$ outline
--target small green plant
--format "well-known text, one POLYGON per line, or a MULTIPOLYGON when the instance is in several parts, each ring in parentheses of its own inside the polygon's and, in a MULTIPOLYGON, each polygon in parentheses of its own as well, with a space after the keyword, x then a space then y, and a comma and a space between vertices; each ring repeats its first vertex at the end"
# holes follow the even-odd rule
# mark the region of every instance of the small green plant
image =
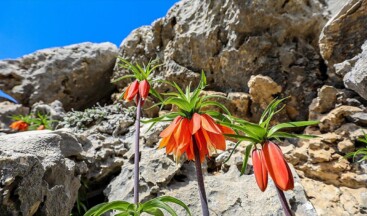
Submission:
POLYGON ((143 213, 146 213, 150 215, 159 216, 164 216, 163 210, 167 211, 170 215, 174 216, 178 216, 176 212, 166 203, 173 203, 178 205, 184 208, 189 215, 191 216, 189 209, 183 202, 173 197, 167 196, 162 196, 150 200, 144 203, 140 203, 134 204, 124 201, 114 201, 106 203, 102 203, 91 208, 88 212, 83 215, 86 216, 98 216, 113 210, 118 211, 114 216, 139 216, 143 213))
POLYGON ((162 101, 159 94, 154 89, 150 88, 150 82, 152 82, 151 74, 159 65, 154 66, 154 62, 149 62, 147 66, 141 66, 138 64, 133 64, 125 60, 120 58, 120 67, 124 68, 132 72, 132 74, 126 75, 113 81, 114 82, 132 78, 135 80, 128 85, 123 95, 124 100, 127 102, 134 100, 137 106, 136 109, 135 128, 134 151, 134 203, 130 203, 125 201, 114 201, 100 204, 95 206, 83 215, 86 216, 99 216, 110 211, 117 211, 116 216, 138 216, 144 213, 157 216, 164 216, 163 209, 173 216, 177 216, 177 213, 166 203, 173 203, 183 207, 190 216, 192 216, 187 206, 181 201, 173 197, 167 196, 158 197, 147 201, 144 203, 139 202, 139 170, 140 154, 139 145, 141 113, 142 107, 150 94, 157 97, 162 101))
POLYGON ((52 129, 51 124, 56 121, 55 120, 51 120, 49 116, 39 113, 35 114, 23 115, 15 115, 11 117, 14 121, 10 126, 13 130, 21 131, 32 130, 42 130, 46 129, 50 130, 52 129))
POLYGON ((366 147, 361 148, 354 152, 351 152, 344 156, 346 158, 352 158, 354 162, 355 160, 356 156, 361 157, 357 162, 361 162, 365 160, 367 160, 367 134, 364 132, 363 131, 364 135, 363 137, 358 139, 358 141, 362 142, 362 143, 366 144, 366 147))
MULTIPOLYGON (((303 121, 282 123, 271 126, 271 122, 274 115, 280 112, 285 107, 277 108, 286 98, 278 100, 278 99, 273 100, 268 106, 263 113, 258 124, 252 123, 235 117, 231 117, 234 123, 223 122, 222 124, 231 128, 237 131, 237 134, 226 134, 226 136, 234 138, 240 141, 247 141, 251 142, 246 147, 241 173, 242 175, 246 169, 249 157, 252 151, 252 159, 255 178, 260 190, 264 192, 266 190, 268 183, 268 174, 272 178, 276 186, 276 187, 280 201, 284 210, 285 215, 290 216, 292 214, 287 202, 283 191, 292 190, 294 187, 294 179, 291 171, 286 161, 280 148, 273 140, 281 141, 282 138, 297 138, 306 139, 316 137, 311 135, 306 135, 294 134, 282 131, 282 129, 301 127, 318 124, 318 121, 303 121)), ((230 155, 231 156, 236 147, 241 143, 239 141, 230 155)))

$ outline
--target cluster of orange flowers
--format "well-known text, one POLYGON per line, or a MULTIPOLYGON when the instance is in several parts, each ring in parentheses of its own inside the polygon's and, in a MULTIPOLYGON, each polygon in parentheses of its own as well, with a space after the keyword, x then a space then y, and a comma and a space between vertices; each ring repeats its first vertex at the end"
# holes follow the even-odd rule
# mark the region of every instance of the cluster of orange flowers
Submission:
POLYGON ((217 150, 225 150, 226 148, 225 138, 223 134, 234 134, 233 130, 229 128, 215 123, 214 119, 210 116, 206 114, 202 114, 194 113, 191 119, 185 118, 178 115, 171 124, 164 130, 159 135, 163 138, 158 148, 166 147, 167 154, 173 153, 178 160, 182 154, 186 153, 188 160, 194 160, 194 151, 193 146, 194 144, 198 146, 200 154, 200 160, 203 161, 207 155, 211 155, 211 153, 217 150))

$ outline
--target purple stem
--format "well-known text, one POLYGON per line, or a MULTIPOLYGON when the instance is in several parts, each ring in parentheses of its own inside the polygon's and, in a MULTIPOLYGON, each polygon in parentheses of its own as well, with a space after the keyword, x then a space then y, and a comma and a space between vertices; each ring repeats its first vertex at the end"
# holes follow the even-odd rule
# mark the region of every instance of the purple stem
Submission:
POLYGON ((195 159, 195 163, 197 179, 199 189, 200 201, 201 199, 202 212, 203 216, 209 216, 209 212, 207 199, 205 189, 203 178, 203 176, 201 166, 200 156, 199 149, 196 142, 195 137, 192 137, 194 150, 195 159))
POLYGON ((134 164, 134 203, 137 204, 138 204, 139 200, 139 161, 140 157, 139 150, 139 143, 140 129, 140 125, 141 105, 141 99, 139 94, 137 94, 137 108, 136 113, 135 132, 135 145, 134 164))
POLYGON ((277 191, 278 195, 279 198, 285 214, 287 216, 292 216, 292 212, 289 207, 288 203, 283 191, 276 186, 277 191))

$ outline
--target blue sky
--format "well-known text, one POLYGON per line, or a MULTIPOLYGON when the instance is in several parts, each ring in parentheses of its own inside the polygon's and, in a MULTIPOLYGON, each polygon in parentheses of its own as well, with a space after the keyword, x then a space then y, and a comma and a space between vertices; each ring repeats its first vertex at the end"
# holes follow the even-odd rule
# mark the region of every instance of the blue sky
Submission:
POLYGON ((62 46, 77 43, 89 41, 94 42, 103 42, 108 41, 114 43, 119 46, 122 40, 134 29, 143 25, 149 25, 156 19, 164 16, 172 5, 179 0, 69 0, 0 0, 0 59, 17 58, 43 48, 62 46))

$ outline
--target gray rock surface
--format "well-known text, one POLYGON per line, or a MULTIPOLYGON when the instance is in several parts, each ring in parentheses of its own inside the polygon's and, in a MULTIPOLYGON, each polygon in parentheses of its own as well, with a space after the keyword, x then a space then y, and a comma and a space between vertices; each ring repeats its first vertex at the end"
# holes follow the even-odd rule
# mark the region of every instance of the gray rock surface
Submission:
MULTIPOLYGON (((165 17, 156 21, 150 26, 145 26, 135 30, 120 45, 119 55, 124 58, 141 63, 145 63, 150 59, 160 58, 165 65, 156 73, 161 77, 178 83, 183 86, 192 82, 196 84, 201 70, 206 71, 210 90, 225 92, 249 92, 247 84, 252 75, 262 74, 271 78, 279 85, 283 87, 282 94, 294 97, 293 107, 300 115, 293 115, 292 119, 307 118, 307 109, 305 109, 314 97, 316 89, 321 86, 322 71, 319 70, 321 61, 318 51, 317 43, 319 34, 326 21, 322 14, 323 8, 322 4, 317 1, 263 1, 251 1, 229 0, 221 1, 183 0, 172 7, 165 17)), ((116 66, 114 72, 114 78, 124 75, 128 72, 116 66)), ((157 85, 159 91, 165 91, 168 87, 164 85, 157 85)), ((127 84, 122 82, 117 85, 122 89, 127 84)))
POLYGON ((361 46, 367 39, 367 0, 348 0, 340 11, 331 19, 328 22, 323 29, 321 34, 319 43, 321 55, 327 63, 328 67, 328 75, 333 80, 341 80, 335 74, 334 64, 339 63, 352 58, 361 52, 361 46))
POLYGON ((77 197, 77 194, 80 184, 79 180, 80 170, 75 162, 68 157, 77 157, 81 152, 82 148, 75 136, 65 131, 32 131, 0 136, 0 215, 23 215, 27 216, 36 215, 52 215, 69 216, 77 197))
POLYGON ((337 14, 343 7, 347 2, 348 1, 342 0, 327 0, 325 1, 327 9, 327 10, 329 13, 331 17, 337 14))
MULTIPOLYGON (((367 100, 367 34, 366 36, 366 40, 362 47, 362 52, 358 55, 353 58, 353 62, 355 62, 349 72, 344 76, 343 80, 346 87, 353 90, 358 93, 361 97, 367 100)), ((367 15, 366 17, 366 23, 367 23, 367 15)), ((366 7, 366 12, 367 10, 367 5, 366 7)), ((367 28, 367 24, 366 24, 366 28, 367 28)))
POLYGON ((90 43, 83 43, 57 48, 53 48, 41 50, 14 60, 6 60, 0 61, 0 89, 6 90, 24 105, 31 105, 37 102, 42 101, 46 103, 50 103, 56 100, 60 100, 64 105, 65 109, 70 110, 71 108, 78 109, 85 108, 105 98, 109 98, 114 88, 110 83, 110 79, 118 51, 115 45, 108 43, 102 43, 98 44, 90 43))
MULTIPOLYGON (((282 215, 283 211, 279 201, 275 187, 270 179, 267 191, 261 192, 258 188, 253 174, 240 176, 239 171, 236 166, 231 166, 227 173, 218 173, 204 176, 207 196, 208 196, 208 203, 211 215, 225 216, 244 215, 282 215)), ((188 204, 193 215, 201 215, 201 209, 195 173, 195 169, 193 163, 189 164, 185 164, 181 175, 185 175, 187 178, 184 182, 174 181, 169 187, 162 191, 163 194, 179 198, 187 204, 188 204)), ((317 215, 313 205, 307 199, 305 195, 304 190, 297 175, 293 170, 295 177, 295 187, 293 191, 284 192, 293 212, 297 215, 317 215)), ((178 211, 178 215, 185 215, 183 209, 176 207, 178 211)))

